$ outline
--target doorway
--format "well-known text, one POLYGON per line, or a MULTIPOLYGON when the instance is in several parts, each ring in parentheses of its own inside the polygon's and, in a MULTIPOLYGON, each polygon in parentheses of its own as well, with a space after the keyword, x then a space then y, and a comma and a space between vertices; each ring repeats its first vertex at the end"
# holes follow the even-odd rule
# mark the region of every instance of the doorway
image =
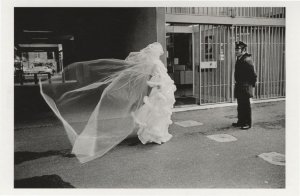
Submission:
POLYGON ((189 26, 167 26, 166 31, 167 60, 167 65, 168 73, 172 79, 173 79, 177 89, 175 92, 175 100, 176 98, 175 106, 187 105, 196 104, 196 100, 194 92, 194 47, 193 43, 194 43, 193 29, 189 26))

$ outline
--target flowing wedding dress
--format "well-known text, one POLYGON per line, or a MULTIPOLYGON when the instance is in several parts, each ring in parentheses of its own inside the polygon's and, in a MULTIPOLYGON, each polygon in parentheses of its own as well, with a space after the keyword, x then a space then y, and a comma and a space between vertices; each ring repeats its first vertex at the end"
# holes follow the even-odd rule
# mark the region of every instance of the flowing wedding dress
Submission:
POLYGON ((154 142, 160 144, 169 140, 172 136, 168 131, 168 127, 172 123, 171 118, 173 105, 175 104, 174 92, 176 88, 173 81, 167 73, 167 69, 161 61, 160 57, 163 53, 162 47, 159 43, 155 42, 138 52, 132 52, 125 60, 111 59, 100 59, 91 61, 77 62, 66 67, 61 75, 54 76, 50 81, 40 82, 40 88, 42 96, 56 115, 61 121, 66 131, 68 137, 73 147, 72 151, 81 163, 89 161, 102 156, 111 149, 137 130, 136 134, 143 144, 154 142))

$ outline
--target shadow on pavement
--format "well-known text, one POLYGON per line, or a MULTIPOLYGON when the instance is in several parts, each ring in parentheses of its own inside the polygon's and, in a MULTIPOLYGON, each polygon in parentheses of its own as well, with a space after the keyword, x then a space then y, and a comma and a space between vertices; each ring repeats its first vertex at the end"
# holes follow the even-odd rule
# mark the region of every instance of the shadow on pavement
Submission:
POLYGON ((36 176, 34 177, 17 180, 15 180, 14 185, 15 188, 76 188, 69 183, 64 181, 63 181, 61 177, 57 175, 44 175, 42 176, 36 176))
POLYGON ((53 156, 58 155, 60 155, 64 157, 71 158, 75 157, 75 155, 70 153, 71 150, 62 150, 58 151, 54 151, 38 152, 33 152, 25 151, 15 152, 14 156, 15 160, 15 165, 19 164, 26 161, 29 161, 45 157, 53 156))

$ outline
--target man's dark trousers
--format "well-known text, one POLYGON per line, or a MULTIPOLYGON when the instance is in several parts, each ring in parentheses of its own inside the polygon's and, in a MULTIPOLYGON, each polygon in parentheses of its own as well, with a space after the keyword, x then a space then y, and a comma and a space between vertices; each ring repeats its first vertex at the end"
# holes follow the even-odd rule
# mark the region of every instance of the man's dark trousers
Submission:
POLYGON ((252 126, 251 111, 250 98, 247 96, 239 96, 238 98, 237 96, 237 100, 238 108, 237 106, 238 116, 238 124, 245 125, 247 125, 252 126))

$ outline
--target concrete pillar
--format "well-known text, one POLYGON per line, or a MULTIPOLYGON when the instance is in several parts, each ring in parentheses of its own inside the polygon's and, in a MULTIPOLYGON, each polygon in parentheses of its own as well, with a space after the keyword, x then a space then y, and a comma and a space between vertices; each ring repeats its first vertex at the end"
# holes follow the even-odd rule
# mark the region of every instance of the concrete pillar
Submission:
POLYGON ((156 24, 157 42, 161 43, 165 52, 164 55, 161 56, 161 59, 165 66, 167 66, 166 53, 167 52, 166 45, 166 39, 165 22, 165 8, 163 7, 160 7, 156 8, 156 24))

